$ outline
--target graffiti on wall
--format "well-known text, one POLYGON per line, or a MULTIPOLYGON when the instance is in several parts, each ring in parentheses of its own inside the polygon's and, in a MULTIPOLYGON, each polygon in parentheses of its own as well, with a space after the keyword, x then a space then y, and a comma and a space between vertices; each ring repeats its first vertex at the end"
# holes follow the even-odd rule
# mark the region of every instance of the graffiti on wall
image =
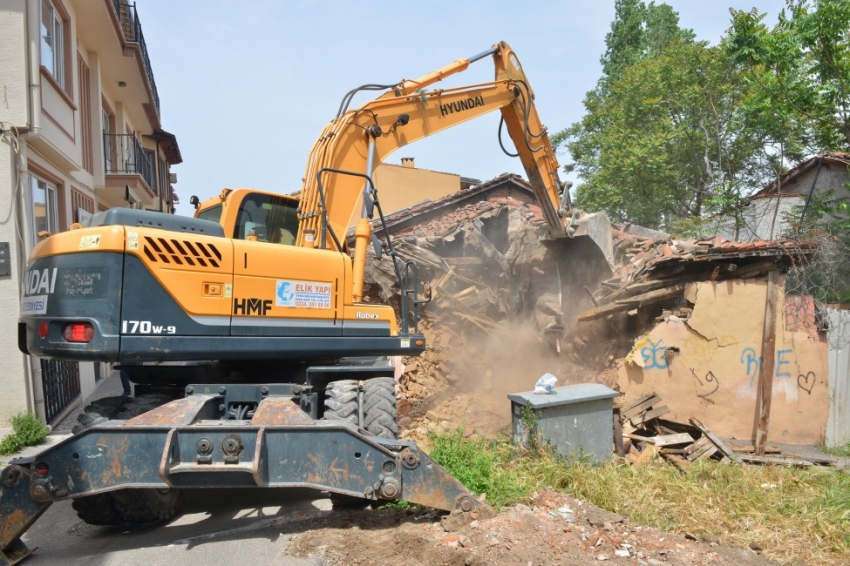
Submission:
POLYGON ((689 368, 694 379, 696 380, 698 389, 697 396, 706 400, 720 388, 720 383, 719 381, 712 371, 708 371, 703 378, 700 378, 695 371, 694 368, 689 368))

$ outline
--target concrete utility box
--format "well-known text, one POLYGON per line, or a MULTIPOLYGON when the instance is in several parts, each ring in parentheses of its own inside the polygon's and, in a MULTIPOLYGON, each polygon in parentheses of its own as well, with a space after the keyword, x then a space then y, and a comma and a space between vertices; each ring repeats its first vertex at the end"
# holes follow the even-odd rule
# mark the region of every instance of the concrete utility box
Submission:
POLYGON ((536 394, 529 392, 509 394, 512 405, 512 435, 514 444, 527 446, 529 431, 522 419, 523 407, 529 406, 535 413, 538 439, 542 442, 548 442, 562 457, 577 458, 583 455, 597 461, 607 459, 612 454, 613 438, 613 398, 617 396, 617 392, 601 384, 581 384, 554 388, 551 394, 536 394))

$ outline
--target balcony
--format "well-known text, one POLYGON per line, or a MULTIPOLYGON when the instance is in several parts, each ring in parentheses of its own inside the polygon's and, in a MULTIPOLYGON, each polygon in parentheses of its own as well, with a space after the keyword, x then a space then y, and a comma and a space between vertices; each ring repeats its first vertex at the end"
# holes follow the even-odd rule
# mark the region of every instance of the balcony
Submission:
MULTIPOLYGON (((135 136, 130 134, 112 134, 104 133, 104 149, 105 189, 127 191, 120 198, 147 205, 151 204, 157 192, 154 162, 149 155, 153 150, 144 150, 135 136)), ((114 198, 120 195, 109 195, 114 198)))
POLYGON ((150 87, 153 100, 158 117, 160 114, 160 102, 152 69, 140 21, 137 12, 135 3, 131 3, 120 0, 112 0, 112 4, 119 21, 126 43, 138 45, 143 59, 145 73, 150 87))

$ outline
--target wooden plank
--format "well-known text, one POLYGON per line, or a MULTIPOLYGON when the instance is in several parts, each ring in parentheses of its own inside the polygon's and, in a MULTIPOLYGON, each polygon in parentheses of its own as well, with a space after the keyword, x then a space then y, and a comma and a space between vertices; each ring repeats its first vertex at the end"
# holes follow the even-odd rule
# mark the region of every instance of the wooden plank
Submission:
POLYGON ((661 397, 654 393, 639 398, 637 402, 624 409, 622 413, 624 417, 630 419, 634 416, 652 407, 652 405, 661 401, 661 397))
MULTIPOLYGON (((651 398, 657 394, 654 392, 652 392, 641 396, 625 404, 621 407, 622 411, 626 411, 647 400, 651 398)), ((618 401, 621 398, 617 398, 618 401)))
POLYGON ((657 446, 667 446, 691 443, 695 441, 692 436, 686 433, 678 433, 674 434, 671 434, 655 436, 649 438, 649 442, 651 442, 657 446))
POLYGON ((685 459, 677 455, 670 453, 666 451, 662 451, 661 456, 681 470, 684 471, 691 467, 692 467, 692 463, 685 459))
POLYGON ((612 413, 613 415, 614 448, 616 454, 621 457, 625 455, 623 440, 623 431, 622 422, 620 418, 620 413, 619 409, 614 409, 612 413))
POLYGON ((644 423, 648 422, 662 415, 669 413, 670 409, 666 405, 664 406, 650 410, 640 415, 634 417, 630 419, 633 425, 637 426, 644 423))
POLYGON ((818 465, 834 466, 838 464, 838 459, 824 456, 822 457, 817 457, 800 455, 792 452, 784 452, 786 457, 799 459, 806 460, 818 465))
POLYGON ((706 442, 699 445, 696 449, 686 455, 689 461, 696 461, 703 458, 706 454, 711 455, 717 452, 717 447, 712 444, 711 442, 706 440, 706 442))
POLYGON ((476 256, 470 257, 447 257, 443 258, 446 263, 451 266, 471 266, 469 265, 477 266, 482 264, 481 258, 476 256))
POLYGON ((749 463, 765 465, 778 465, 796 467, 810 467, 814 465, 811 461, 799 459, 776 456, 743 455, 742 455, 741 458, 744 462, 749 463))
MULTIPOLYGON (((737 453, 755 453, 755 445, 727 445, 730 449, 737 453)), ((772 453, 783 453, 779 448, 767 445, 765 448, 765 454, 772 453)))
POLYGON ((477 294, 479 289, 475 286, 470 286, 465 289, 454 295, 454 298, 458 299, 462 299, 467 296, 473 294, 477 294))
POLYGON ((701 437, 692 444, 688 446, 684 449, 685 454, 689 455, 694 453, 698 451, 704 447, 711 442, 705 437, 701 437))
POLYGON ((695 457, 695 461, 703 460, 709 458, 719 451, 716 445, 710 444, 708 449, 695 457))
POLYGON ((659 447, 653 446, 647 446, 646 449, 641 452, 636 463, 638 465, 646 465, 650 463, 657 458, 661 450, 659 447))
POLYGON ((758 424, 755 442, 757 455, 763 455, 768 435, 773 386, 776 349, 776 325, 779 294, 777 289, 779 276, 777 270, 773 270, 768 273, 766 307, 763 329, 763 339, 761 353, 762 360, 757 401, 758 419, 758 424))
POLYGON ((728 448, 724 442, 716 435, 705 427, 700 421, 693 417, 688 420, 695 426, 714 444, 728 457, 736 463, 742 463, 742 461, 735 452, 728 448))

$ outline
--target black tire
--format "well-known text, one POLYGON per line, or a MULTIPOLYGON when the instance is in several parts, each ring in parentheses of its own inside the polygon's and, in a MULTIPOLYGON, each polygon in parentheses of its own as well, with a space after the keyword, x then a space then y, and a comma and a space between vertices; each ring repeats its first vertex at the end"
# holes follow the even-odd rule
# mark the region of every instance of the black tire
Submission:
POLYGON ((72 507, 76 512, 80 519, 89 524, 99 526, 113 526, 121 524, 121 519, 114 507, 112 503, 112 499, 109 493, 105 493, 77 498, 72 500, 72 507))
POLYGON ((126 525, 141 525, 154 524, 166 521, 172 517, 176 510, 179 490, 142 489, 126 489, 110 493, 117 513, 126 525))
POLYGON ((140 415, 158 407, 173 399, 167 395, 157 394, 149 394, 135 397, 126 397, 127 401, 116 415, 116 419, 130 419, 140 415))
MULTIPOLYGON (((326 389, 325 404, 325 419, 347 420, 359 426, 374 436, 381 438, 396 439, 398 433, 397 410, 394 379, 388 376, 366 380, 363 385, 363 422, 358 422, 359 413, 358 408, 359 382, 352 380, 343 380, 330 383, 326 389)), ((343 510, 365 509, 372 501, 368 499, 339 494, 331 493, 330 498, 334 509, 343 510)))
POLYGON ((379 438, 396 439, 398 435, 398 419, 394 379, 390 377, 380 377, 364 381, 364 422, 361 426, 371 434, 379 438))
MULTIPOLYGON (((179 490, 137 489, 123 489, 117 491, 80 497, 72 500, 72 506, 82 520, 88 524, 100 526, 142 527, 160 523, 169 519, 176 512, 179 490)), ((167 402, 172 399, 165 395, 144 395, 137 397, 107 397, 92 402, 78 418, 83 428, 74 427, 75 434, 106 420, 134 418, 167 402)))
POLYGON ((325 419, 332 420, 345 420, 359 426, 358 417, 358 404, 359 386, 357 381, 353 380, 341 380, 332 382, 327 385, 324 402, 325 408, 324 415, 325 419))

